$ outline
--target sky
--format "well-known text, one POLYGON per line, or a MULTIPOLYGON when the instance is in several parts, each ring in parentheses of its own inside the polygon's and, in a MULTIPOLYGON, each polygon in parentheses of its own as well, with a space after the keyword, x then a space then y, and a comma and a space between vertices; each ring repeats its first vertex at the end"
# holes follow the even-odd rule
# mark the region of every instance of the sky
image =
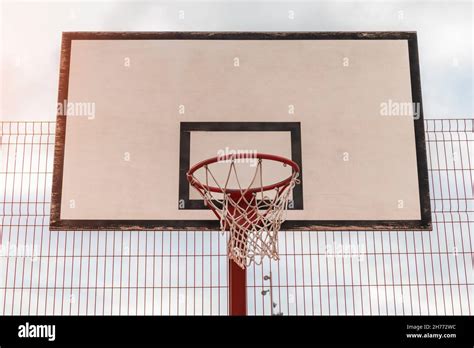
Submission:
POLYGON ((406 30, 418 32, 420 63, 425 118, 471 118, 473 114, 473 6, 471 1, 303 1, 262 1, 256 2, 234 1, 173 1, 83 1, 1 1, 0 12, 1 33, 0 50, 1 67, 0 116, 2 120, 54 120, 57 96, 61 32, 66 31, 378 31, 399 31, 406 30))
MULTIPOLYGON (((411 31, 418 31, 418 38, 425 118, 473 118, 473 6, 471 1, 262 1, 258 2, 230 1, 209 2, 203 1, 90 1, 84 2, 0 1, 0 120, 31 121, 55 121, 61 32, 66 31, 411 31)), ((4 202, 21 202, 5 209, 20 209, 4 215, 3 245, 22 244, 41 247, 38 259, 24 267, 20 258, 10 258, 0 265, 0 313, 90 314, 94 313, 117 314, 140 313, 151 314, 164 303, 164 313, 185 313, 181 299, 190 298, 192 309, 199 314, 204 303, 214 306, 216 294, 187 293, 186 285, 202 278, 203 288, 194 291, 207 291, 204 286, 223 285, 219 308, 226 314, 225 237, 220 234, 181 232, 177 234, 118 232, 97 232, 51 233, 47 227, 53 151, 52 137, 49 132, 41 137, 48 145, 36 149, 40 158, 45 159, 46 177, 26 172, 16 184, 5 185, 4 202), (186 273, 191 263, 186 259, 148 256, 165 247, 173 257, 185 253, 177 247, 180 238, 192 245, 196 237, 205 255, 210 249, 214 255, 200 271, 186 273), (42 226, 34 222, 16 229, 13 220, 19 218, 45 222, 42 226), (161 282, 146 277, 152 266, 156 268, 161 282), (206 269, 217 264, 223 271, 217 274, 206 269), (48 277, 44 269, 51 269, 59 278, 48 277), (130 294, 131 285, 138 285, 138 292, 130 294), (87 302, 89 289, 96 302, 87 302), (31 213, 31 202, 35 202, 35 212, 31 213), (104 303, 104 308, 94 307, 96 303, 104 303), (177 269, 180 277, 170 277, 177 269), (157 294, 154 300, 148 292, 157 294), (114 250, 114 243, 122 248, 114 250), (36 197, 27 197, 31 191, 36 197), (166 289, 169 284, 177 288, 166 289)), ((436 203, 433 216, 442 220, 433 233, 332 232, 312 236, 302 233, 282 234, 280 246, 288 246, 289 253, 278 263, 268 263, 249 270, 249 308, 256 313, 269 313, 269 299, 265 298, 267 309, 262 309, 260 291, 267 286, 262 279, 273 270, 276 283, 282 284, 277 309, 294 315, 302 302, 301 284, 313 284, 314 301, 304 304, 320 306, 306 312, 321 314, 464 314, 473 312, 472 215, 470 206, 453 213, 450 203, 462 201, 462 187, 469 187, 470 171, 455 172, 432 166, 431 187, 436 203), (352 265, 352 258, 324 258, 327 246, 342 245, 361 245, 368 253, 355 275, 356 287, 347 271, 352 265), (469 210, 468 222, 450 224, 448 220, 465 216, 469 210), (297 258, 293 254, 307 254, 310 247, 314 255, 297 258), (313 271, 304 273, 304 265, 313 264, 313 271), (348 285, 342 288, 328 284, 348 285)), ((16 154, 26 153, 13 136, 4 136, 6 159, 0 173, 21 172, 15 165, 2 169, 9 162, 24 163, 16 154)), ((451 143, 433 143, 429 157, 448 152, 451 143)), ((467 140, 459 154, 469 156, 467 140)), ((465 193, 464 202, 472 202, 472 190, 465 193)), ((203 313, 217 314, 217 310, 203 309, 203 313)), ((463 164, 465 168, 472 167, 472 160, 463 164)))

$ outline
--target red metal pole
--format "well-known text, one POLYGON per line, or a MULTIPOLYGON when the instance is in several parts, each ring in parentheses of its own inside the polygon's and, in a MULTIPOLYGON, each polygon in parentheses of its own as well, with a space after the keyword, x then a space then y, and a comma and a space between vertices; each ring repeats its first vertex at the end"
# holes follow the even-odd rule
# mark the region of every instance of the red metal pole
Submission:
MULTIPOLYGON (((233 316, 247 316, 247 303, 246 270, 241 267, 231 259, 229 259, 229 314, 233 316)), ((248 193, 248 196, 244 199, 240 199, 241 193, 234 193, 233 201, 238 203, 240 207, 248 212, 255 209, 253 204, 250 203, 256 198, 252 193, 248 193)), ((242 228, 249 228, 248 218, 252 219, 256 215, 248 214, 246 219, 238 217, 239 209, 235 209, 233 206, 229 206, 229 213, 234 215, 236 222, 241 224, 242 228)))
POLYGON ((247 304, 246 281, 246 270, 237 265, 233 260, 229 259, 229 314, 233 316, 243 316, 247 315, 247 304))

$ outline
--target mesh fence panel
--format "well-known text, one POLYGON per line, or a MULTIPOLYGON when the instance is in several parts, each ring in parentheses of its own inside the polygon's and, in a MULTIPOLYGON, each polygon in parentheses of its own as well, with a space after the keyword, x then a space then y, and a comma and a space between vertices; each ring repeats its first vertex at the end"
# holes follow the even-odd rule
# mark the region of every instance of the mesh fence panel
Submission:
MULTIPOLYGON (((70 315, 228 315, 228 293, 226 239, 220 232, 188 231, 162 232, 98 231, 52 232, 48 229, 54 147, 55 122, 0 122, 2 141, 0 208, 2 214, 0 268, 0 313, 7 315, 38 315, 47 314, 70 315)), ((248 314, 253 315, 415 315, 472 314, 474 307, 473 243, 474 219, 473 179, 474 145, 473 120, 463 119, 426 120, 427 149, 434 228, 432 232, 406 231, 373 231, 281 232, 279 246, 280 262, 265 260, 261 266, 253 266, 248 269, 248 314)))

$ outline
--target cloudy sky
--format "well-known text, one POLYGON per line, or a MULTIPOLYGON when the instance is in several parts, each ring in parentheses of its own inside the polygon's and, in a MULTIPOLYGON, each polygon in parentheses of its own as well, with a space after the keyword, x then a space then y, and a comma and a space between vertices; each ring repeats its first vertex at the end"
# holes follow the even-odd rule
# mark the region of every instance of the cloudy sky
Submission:
MULTIPOLYGON (((473 1, 304 1, 218 2, 192 1, 184 2, 92 1, 82 2, 0 1, 0 120, 55 121, 61 32, 66 31, 384 31, 410 30, 418 32, 425 118, 473 118, 473 1)), ((49 175, 38 184, 39 176, 28 174, 14 184, 6 184, 6 202, 20 201, 19 205, 4 205, 3 246, 25 243, 29 246, 41 245, 38 259, 24 267, 21 259, 10 257, 7 262, 0 262, 0 313, 81 314, 130 314, 187 313, 223 313, 227 312, 225 236, 200 232, 160 233, 104 232, 51 233, 48 228, 49 206, 37 202, 50 202, 53 144, 48 133, 41 138, 50 145, 38 149, 37 157, 50 159, 43 171, 49 175), (192 260, 159 255, 164 247, 171 256, 184 255, 183 245, 197 245, 199 250, 188 251, 192 260), (45 222, 42 226, 36 223, 16 228, 14 221, 18 216, 45 222), (157 277, 146 276, 156 265, 157 277), (34 212, 30 211, 29 202, 36 202, 34 212), (214 255, 206 260, 200 254, 214 255), (48 269, 59 277, 48 276, 48 269), (31 193, 37 195, 32 199, 25 196, 31 193), (196 289, 185 287, 194 282, 196 289), (185 271, 194 266, 194 273, 185 271)), ((285 313, 348 314, 468 314, 474 313, 472 246, 472 209, 466 206, 473 199, 468 180, 433 165, 434 172, 430 177, 436 201, 434 219, 442 219, 433 232, 357 233, 337 232, 312 235, 300 233, 282 234, 280 245, 288 245, 289 251, 279 263, 272 262, 249 270, 249 313, 270 313, 270 299, 261 296, 260 291, 268 286, 263 279, 273 269, 274 283, 283 284, 278 295, 278 309, 285 313), (347 271, 352 265, 352 258, 324 258, 327 247, 340 245, 361 246, 368 254, 355 271, 356 284, 347 271), (455 212, 443 204, 459 203, 464 191, 466 207, 455 212), (449 223, 458 216, 467 218, 468 223, 449 223), (313 264, 313 270, 304 274, 304 265, 313 264), (300 291, 310 291, 310 301, 300 301, 309 294, 300 291), (301 257, 309 249, 315 255, 301 257)), ((15 138, 4 136, 7 164, 23 153, 15 138)), ((428 155, 446 154, 451 143, 439 143, 428 155)), ((468 154, 467 140, 459 154, 468 154)), ((22 172, 13 166, 10 171, 22 172)), ((472 178, 466 169, 466 178, 472 178)))
POLYGON ((61 31, 225 31, 370 31, 413 30, 418 32, 425 118, 470 118, 473 114, 473 76, 472 72, 473 56, 473 6, 471 1, 304 1, 262 1, 258 2, 230 1, 207 2, 203 1, 172 2, 168 1, 86 1, 82 2, 68 1, 2 1, 1 2, 1 93, 0 117, 4 120, 54 120, 57 94, 61 31))

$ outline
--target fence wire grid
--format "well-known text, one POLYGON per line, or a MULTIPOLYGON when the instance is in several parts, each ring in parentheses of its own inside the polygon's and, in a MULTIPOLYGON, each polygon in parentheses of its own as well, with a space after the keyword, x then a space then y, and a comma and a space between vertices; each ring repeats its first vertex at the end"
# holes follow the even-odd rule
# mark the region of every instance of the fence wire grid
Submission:
MULTIPOLYGON (((218 232, 192 231, 93 231, 53 232, 49 230, 49 221, 55 130, 55 122, 0 122, 2 143, 0 206, 2 214, 0 236, 0 314, 9 315, 228 315, 228 294, 226 237, 218 232)), ((473 178, 474 138, 472 119, 425 120, 433 227, 433 231, 373 231, 281 232, 279 244, 280 262, 265 260, 262 266, 250 266, 247 273, 248 315, 472 315, 474 308, 473 242, 474 220, 473 178)))

